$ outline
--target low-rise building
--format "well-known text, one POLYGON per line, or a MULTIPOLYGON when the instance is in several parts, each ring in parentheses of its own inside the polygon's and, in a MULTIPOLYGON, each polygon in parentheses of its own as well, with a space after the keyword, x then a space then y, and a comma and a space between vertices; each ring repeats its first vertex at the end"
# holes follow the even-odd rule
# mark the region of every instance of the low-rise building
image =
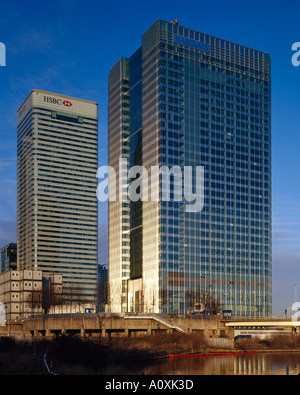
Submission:
POLYGON ((92 313, 96 312, 96 304, 86 302, 84 303, 74 297, 73 301, 65 301, 63 298, 63 278, 61 274, 45 274, 41 271, 37 270, 22 269, 24 270, 9 270, 4 273, 0 274, 0 305, 3 304, 5 311, 5 317, 2 316, 2 320, 8 323, 36 317, 46 314, 50 315, 57 314, 65 314, 92 313))
POLYGON ((42 271, 26 270, 8 270, 0 275, 0 301, 5 305, 6 311, 6 317, 7 321, 13 321, 27 318, 34 315, 42 314, 42 271))

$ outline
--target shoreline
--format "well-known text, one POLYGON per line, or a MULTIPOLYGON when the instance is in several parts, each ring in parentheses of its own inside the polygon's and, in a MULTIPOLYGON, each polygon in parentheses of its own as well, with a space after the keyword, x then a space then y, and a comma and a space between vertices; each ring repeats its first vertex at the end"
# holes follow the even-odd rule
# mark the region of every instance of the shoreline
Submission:
POLYGON ((211 349, 206 351, 200 350, 192 352, 189 350, 183 350, 179 353, 173 350, 169 351, 145 352, 144 354, 141 352, 132 352, 128 351, 120 352, 112 352, 110 356, 111 362, 120 358, 128 360, 134 359, 136 361, 153 361, 163 359, 204 358, 208 357, 229 356, 242 356, 272 353, 300 353, 300 349, 283 349, 247 350, 242 350, 238 349, 232 350, 222 350, 224 349, 215 350, 211 349))
POLYGON ((98 339, 97 342, 76 337, 62 336, 49 341, 42 339, 32 342, 19 342, 12 339, 0 339, 0 375, 5 374, 50 374, 44 370, 43 359, 47 359, 48 364, 58 375, 71 374, 69 375, 82 374, 92 375, 99 374, 134 374, 141 366, 161 361, 184 358, 202 358, 238 356, 247 356, 255 358, 255 354, 277 354, 300 353, 300 337, 291 336, 287 337, 279 337, 266 340, 251 339, 235 342, 235 348, 215 347, 208 345, 203 337, 198 335, 187 335, 172 333, 173 334, 125 338, 98 339))

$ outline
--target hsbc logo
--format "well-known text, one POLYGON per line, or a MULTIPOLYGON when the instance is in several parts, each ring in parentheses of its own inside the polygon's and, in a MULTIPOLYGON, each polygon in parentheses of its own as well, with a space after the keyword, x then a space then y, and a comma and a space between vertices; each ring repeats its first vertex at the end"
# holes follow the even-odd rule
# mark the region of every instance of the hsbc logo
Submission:
POLYGON ((26 110, 26 106, 25 104, 22 108, 23 109, 19 109, 21 110, 18 112, 18 117, 21 117, 26 110))
POLYGON ((52 97, 44 96, 44 102, 50 103, 58 105, 62 105, 62 104, 67 107, 71 107, 72 105, 72 103, 71 102, 66 100, 62 102, 62 100, 61 99, 57 99, 52 97))

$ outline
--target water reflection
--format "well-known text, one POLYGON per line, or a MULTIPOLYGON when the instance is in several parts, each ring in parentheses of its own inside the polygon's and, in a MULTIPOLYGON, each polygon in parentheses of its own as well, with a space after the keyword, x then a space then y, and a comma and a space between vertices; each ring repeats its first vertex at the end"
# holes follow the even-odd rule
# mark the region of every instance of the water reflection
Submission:
POLYGON ((168 360, 164 360, 143 368, 138 374, 159 375, 287 375, 287 366, 290 375, 298 375, 300 372, 300 353, 289 353, 265 353, 253 355, 231 356, 207 357, 180 359, 168 360))

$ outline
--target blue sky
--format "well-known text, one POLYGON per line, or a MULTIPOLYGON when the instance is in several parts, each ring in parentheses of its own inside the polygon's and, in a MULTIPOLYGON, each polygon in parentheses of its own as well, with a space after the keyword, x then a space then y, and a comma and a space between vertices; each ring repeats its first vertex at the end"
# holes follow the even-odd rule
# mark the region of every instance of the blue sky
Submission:
MULTIPOLYGON (((141 44, 141 36, 158 18, 169 21, 178 19, 180 25, 218 37, 270 53, 272 60, 272 165, 273 207, 273 314, 283 314, 294 300, 294 284, 300 282, 300 178, 298 174, 300 167, 300 121, 300 67, 294 67, 291 62, 293 42, 300 42, 300 1, 261 0, 229 1, 153 0, 149 2, 132 0, 125 1, 81 0, 56 0, 39 2, 31 0, 2 0, 0 4, 0 41, 7 46, 7 66, 0 68, 0 134, 1 138, 0 165, 0 247, 16 240, 16 111, 32 89, 40 89, 99 102, 99 165, 107 165, 107 120, 108 76, 109 70, 121 56, 130 56, 141 44)), ((107 224, 106 206, 102 205, 99 210, 100 236, 99 260, 105 264, 107 224)))

